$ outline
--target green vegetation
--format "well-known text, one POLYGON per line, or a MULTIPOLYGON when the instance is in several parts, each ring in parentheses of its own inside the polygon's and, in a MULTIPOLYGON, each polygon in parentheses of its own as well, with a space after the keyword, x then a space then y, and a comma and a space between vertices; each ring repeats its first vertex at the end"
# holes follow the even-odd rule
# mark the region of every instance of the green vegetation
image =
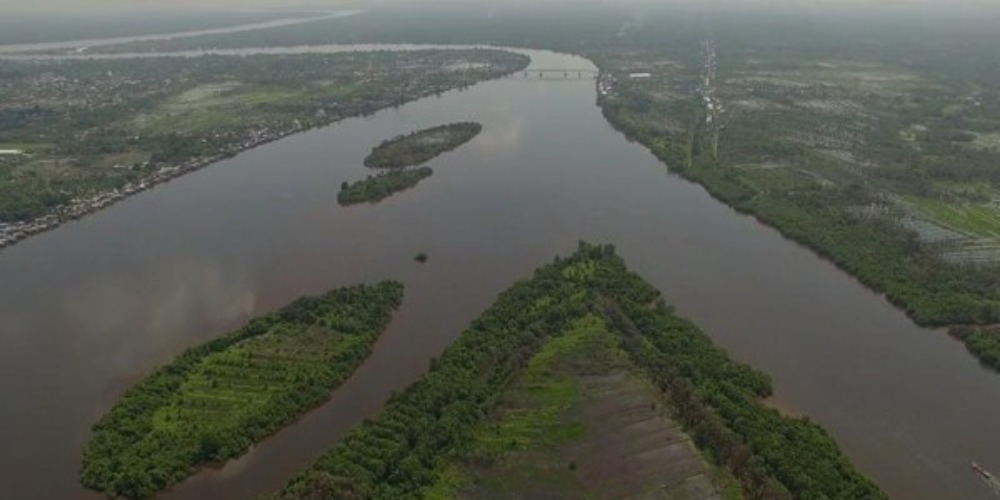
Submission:
POLYGON ((1000 371, 1000 328, 994 327, 980 327, 961 326, 950 329, 950 333, 957 338, 963 341, 968 350, 979 359, 982 364, 995 370, 1000 371))
POLYGON ((617 81, 598 101, 607 119, 627 136, 644 144, 675 172, 704 186, 717 198, 820 253, 907 312, 917 323, 928 325, 1000 323, 1000 240, 996 202, 1000 197, 1000 84, 1000 37, 994 16, 975 16, 959 10, 941 10, 934 22, 902 12, 874 12, 862 17, 834 11, 668 8, 649 5, 635 11, 605 6, 580 7, 570 16, 556 8, 514 9, 485 16, 475 7, 434 11, 402 7, 369 12, 349 19, 269 32, 267 41, 258 33, 124 45, 112 50, 189 49, 207 43, 222 47, 250 47, 270 43, 290 45, 333 42, 489 43, 559 50, 586 56, 617 81), (712 123, 707 123, 706 97, 713 99, 712 123), (714 64, 707 65, 706 41, 714 48, 714 64), (650 72, 651 79, 629 79, 632 72, 650 72))
POLYGON ((396 282, 383 282, 377 285, 340 288, 314 298, 301 298, 275 312, 253 319, 244 328, 189 350, 130 389, 94 427, 94 435, 84 450, 81 481, 84 486, 113 495, 134 498, 146 497, 190 475, 198 465, 238 457, 257 442, 328 399, 330 390, 350 376, 366 357, 403 297, 403 286, 396 282))
POLYGON ((422 180, 432 175, 433 171, 429 166, 415 169, 396 169, 373 176, 369 176, 365 179, 351 184, 343 183, 338 194, 338 203, 345 206, 362 203, 375 203, 389 197, 397 192, 414 187, 422 180))
MULTIPOLYGON (((786 236, 808 245, 876 290, 885 293, 892 302, 903 309, 917 322, 927 325, 946 325, 960 323, 989 323, 1000 321, 1000 268, 984 269, 951 265, 942 260, 931 247, 922 246, 914 233, 890 220, 854 214, 847 210, 848 205, 868 203, 871 198, 855 185, 840 187, 811 186, 787 192, 755 187, 746 172, 707 161, 686 167, 683 162, 670 164, 673 171, 704 185, 713 196, 777 228, 786 236)), ((651 130, 623 128, 630 136, 651 146, 651 150, 665 162, 687 154, 678 151, 676 144, 658 139, 651 130)), ((615 125, 624 125, 618 119, 619 109, 610 106, 604 112, 615 125)))
POLYGON ((981 203, 977 204, 949 202, 937 199, 911 197, 906 200, 916 205, 920 211, 932 220, 939 222, 944 227, 975 237, 1000 239, 1000 207, 991 203, 981 203))
MULTIPOLYGON (((947 128, 940 122, 917 135, 920 149, 902 143, 895 124, 916 121, 912 113, 929 112, 871 97, 886 92, 906 92, 928 100, 942 80, 927 81, 910 75, 861 80, 844 68, 838 88, 831 79, 815 85, 819 77, 814 70, 762 64, 759 60, 753 65, 740 62, 714 92, 729 109, 708 125, 699 92, 663 94, 663 89, 698 80, 698 73, 676 74, 645 82, 624 81, 601 104, 608 120, 630 137, 643 143, 675 172, 705 186, 712 195, 780 230, 784 235, 810 246, 905 310, 917 322, 924 325, 991 324, 1000 321, 1000 267, 990 264, 989 255, 976 254, 986 265, 962 265, 953 262, 964 256, 961 233, 975 239, 996 238, 997 214, 991 203, 978 197, 983 189, 966 189, 970 182, 955 179, 989 179, 989 172, 971 173, 989 162, 987 154, 953 146, 959 138, 944 139, 947 128), (939 245, 941 230, 918 232, 901 223, 901 213, 922 218, 939 227, 959 231, 946 245, 939 245), (677 129, 665 130, 660 115, 673 114, 677 129), (957 154, 961 156, 966 173, 956 174, 957 154), (919 172, 904 173, 917 162, 919 172), (878 113, 884 121, 872 121, 871 114, 878 113)), ((606 56, 604 69, 637 64, 636 57, 661 58, 662 54, 648 53, 643 56, 606 56)), ((961 87, 952 83, 945 92, 958 92, 961 87)), ((869 67, 869 71, 885 69, 885 65, 869 67)), ((946 96, 937 96, 938 102, 950 102, 946 96)))
POLYGON ((675 416, 688 430, 698 447, 707 453, 715 463, 725 466, 739 482, 746 498, 789 498, 876 499, 886 497, 872 482, 861 475, 840 452, 832 438, 819 426, 806 419, 787 417, 761 403, 761 398, 771 394, 769 378, 744 365, 734 363, 693 324, 674 315, 658 296, 658 292, 634 274, 623 273, 614 285, 624 296, 601 296, 599 306, 611 325, 622 334, 622 347, 649 375, 670 400, 675 416))
POLYGON ((446 152, 453 150, 477 136, 482 130, 482 125, 474 122, 458 122, 417 131, 385 141, 374 148, 364 161, 365 165, 371 168, 400 168, 422 164, 446 152))
POLYGON ((937 52, 911 48, 897 40, 878 40, 882 52, 858 49, 835 34, 810 24, 815 34, 805 39, 785 31, 764 29, 790 20, 764 21, 738 28, 722 17, 703 21, 720 27, 714 41, 700 41, 696 33, 646 31, 594 52, 593 57, 604 73, 617 76, 612 90, 598 100, 607 119, 630 138, 644 144, 674 172, 704 186, 714 197, 778 229, 785 236, 807 245, 886 297, 921 325, 988 325, 1000 322, 1000 231, 998 151, 969 145, 1000 128, 1000 91, 986 69, 936 58, 937 52), (637 68, 651 69, 654 77, 637 81, 626 76, 637 68), (650 48, 649 39, 673 40, 650 48))
POLYGON ((526 56, 495 50, 424 50, 420 51, 285 55, 221 56, 63 61, 0 61, 0 85, 6 97, 0 104, 0 144, 17 145, 25 155, 0 155, 0 239, 5 237, 3 223, 20 224, 49 215, 64 220, 104 206, 98 198, 107 194, 125 195, 254 146, 300 131, 462 87, 521 69, 529 63, 526 56))
MULTIPOLYGON (((760 398, 771 393, 768 377, 731 359, 692 324, 675 316, 652 287, 627 269, 612 247, 582 245, 572 256, 536 270, 531 279, 518 282, 508 290, 448 348, 421 379, 391 399, 378 418, 364 423, 279 493, 278 498, 413 498, 462 486, 464 475, 452 462, 475 450, 517 449, 528 440, 542 436, 541 446, 578 438, 588 427, 554 425, 553 414, 574 400, 577 387, 557 377, 536 385, 552 355, 569 349, 602 321, 614 334, 623 349, 669 398, 671 411, 715 464, 728 468, 747 498, 806 498, 861 499, 885 497, 841 455, 835 443, 822 429, 806 420, 786 417, 762 404, 760 398), (531 411, 504 415, 497 405, 519 375, 529 388, 531 411), (490 438, 484 428, 511 438, 513 442, 490 438), (500 417, 486 423, 490 414, 500 417)), ((559 465, 563 478, 586 464, 576 461, 559 465)), ((515 384, 511 398, 521 393, 515 384)))
MULTIPOLYGON (((668 403, 619 349, 616 338, 599 317, 591 314, 573 322, 565 333, 549 340, 501 395, 490 416, 475 427, 471 444, 457 454, 438 476, 438 481, 423 496, 429 499, 464 498, 643 498, 654 496, 680 500, 720 498, 711 472, 687 437, 665 413, 668 403)), ((721 487, 736 486, 733 479, 720 472, 721 487)), ((738 490, 728 498, 742 498, 738 490)))

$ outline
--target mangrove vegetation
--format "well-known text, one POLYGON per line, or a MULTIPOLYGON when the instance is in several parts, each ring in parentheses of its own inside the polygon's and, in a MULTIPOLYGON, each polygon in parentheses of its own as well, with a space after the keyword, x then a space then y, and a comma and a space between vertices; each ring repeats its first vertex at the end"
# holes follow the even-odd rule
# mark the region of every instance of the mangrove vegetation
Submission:
POLYGON ((115 496, 145 498, 184 478, 202 464, 222 461, 239 456, 257 442, 328 399, 330 391, 351 375, 367 356, 403 298, 403 284, 388 281, 373 285, 360 285, 337 289, 316 297, 304 297, 275 312, 255 318, 239 330, 190 349, 130 389, 93 428, 93 437, 85 447, 80 479, 84 486, 115 496))

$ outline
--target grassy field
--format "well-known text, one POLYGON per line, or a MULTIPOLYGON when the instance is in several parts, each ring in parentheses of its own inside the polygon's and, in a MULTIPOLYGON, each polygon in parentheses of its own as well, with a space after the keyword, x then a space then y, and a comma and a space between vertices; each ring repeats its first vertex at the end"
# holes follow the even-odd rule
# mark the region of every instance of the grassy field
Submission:
POLYGON ((913 204, 920 212, 933 221, 945 227, 962 233, 971 236, 992 239, 1000 239, 1000 209, 997 205, 984 203, 980 204, 947 202, 935 199, 912 197, 907 197, 907 201, 913 204))
POLYGON ((209 84, 198 86, 179 95, 158 106, 149 113, 135 117, 131 122, 140 129, 153 133, 166 133, 172 130, 183 130, 190 133, 204 132, 216 129, 239 127, 255 121, 261 122, 281 116, 283 107, 288 110, 284 112, 289 120, 301 116, 289 111, 310 101, 317 102, 316 109, 321 109, 324 103, 334 102, 339 99, 347 99, 360 92, 363 86, 351 83, 336 83, 314 84, 310 82, 303 86, 281 87, 248 84, 241 82, 226 82, 217 85, 209 84))
POLYGON ((153 432, 182 433, 191 428, 207 430, 234 426, 253 418, 255 414, 295 388, 314 374, 325 370, 330 361, 349 358, 350 353, 365 349, 369 339, 364 336, 346 335, 330 328, 312 327, 301 329, 280 326, 265 334, 239 343, 227 350, 207 356, 192 371, 167 404, 156 411, 153 417, 153 432))

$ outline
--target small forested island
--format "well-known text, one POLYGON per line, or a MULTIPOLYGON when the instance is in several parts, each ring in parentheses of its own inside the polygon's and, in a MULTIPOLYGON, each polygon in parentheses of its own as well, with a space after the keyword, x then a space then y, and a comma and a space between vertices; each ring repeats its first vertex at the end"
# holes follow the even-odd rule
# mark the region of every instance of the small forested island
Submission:
POLYGON ((453 150, 474 138, 482 131, 482 125, 475 122, 458 122, 417 131, 385 141, 374 148, 364 161, 365 165, 370 168, 402 168, 410 166, 420 165, 446 152, 453 150))
POLYGON ((338 195, 338 203, 343 206, 365 203, 374 203, 382 200, 400 191, 414 187, 422 180, 433 175, 433 170, 429 167, 421 167, 416 169, 397 169, 375 175, 354 183, 344 182, 338 195))
POLYGON ((144 498, 175 483, 194 472, 198 465, 234 458, 246 452, 250 446, 328 399, 330 391, 351 375, 366 357, 403 298, 403 284, 388 281, 373 285, 360 285, 332 290, 320 296, 300 298, 280 310, 251 320, 246 326, 230 334, 190 349, 128 391, 94 427, 93 437, 85 447, 80 479, 83 486, 118 497, 144 498))
POLYGON ((431 366, 421 379, 392 398, 376 419, 366 421, 279 492, 277 498, 495 498, 501 493, 517 497, 642 496, 672 479, 680 480, 677 493, 705 498, 804 498, 881 499, 886 496, 844 457, 831 437, 820 427, 806 419, 785 416, 761 401, 772 392, 769 376, 730 359, 697 326, 675 315, 652 286, 627 269, 612 247, 582 244, 575 254, 541 268, 506 291, 431 366), (621 470, 649 463, 665 474, 647 478, 635 472, 613 478, 608 469, 621 464, 621 470), (662 442, 664 446, 647 456, 628 444, 662 442), (667 471, 668 455, 685 463, 681 470, 667 471))

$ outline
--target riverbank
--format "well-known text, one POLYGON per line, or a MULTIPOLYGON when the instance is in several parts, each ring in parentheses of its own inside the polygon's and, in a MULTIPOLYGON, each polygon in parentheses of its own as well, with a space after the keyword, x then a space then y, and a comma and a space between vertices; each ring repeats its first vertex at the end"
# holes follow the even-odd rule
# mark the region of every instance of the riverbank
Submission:
MULTIPOLYGON (((129 182, 124 187, 99 193, 88 198, 74 200, 66 206, 55 209, 50 213, 30 221, 0 223, 0 249, 13 245, 25 239, 57 228, 62 225, 84 217, 156 186, 223 160, 234 157, 238 154, 297 133, 309 130, 301 126, 292 129, 281 131, 268 131, 256 132, 244 143, 211 156, 198 158, 176 165, 162 166, 153 174, 137 182, 129 182)), ((310 128, 322 127, 326 125, 316 125, 310 128)))
MULTIPOLYGON (((673 479, 702 481, 702 492, 733 482, 750 498, 886 498, 879 488, 855 469, 824 429, 806 419, 786 418, 760 401, 772 392, 768 376, 730 358, 693 324, 675 315, 652 286, 627 269, 613 247, 581 244, 575 253, 540 268, 505 291, 431 366, 422 378, 389 401, 379 416, 354 429, 344 440, 289 483, 276 498, 345 497, 409 498, 435 492, 438 498, 455 498, 467 487, 489 499, 489 482, 500 481, 501 491, 530 496, 539 491, 557 492, 556 497, 577 497, 624 488, 633 494, 663 486, 663 476, 622 486, 622 476, 601 474, 599 457, 574 447, 586 448, 588 433, 602 429, 595 420, 581 423, 579 411, 587 390, 581 379, 571 380, 573 356, 599 358, 586 375, 601 376, 592 368, 615 369, 599 360, 619 357, 618 378, 623 379, 631 362, 663 395, 643 395, 638 379, 623 386, 638 389, 638 401, 605 400, 604 418, 610 409, 647 408, 669 400, 667 413, 677 421, 706 458, 732 476, 716 486, 707 477, 710 468, 684 447, 671 449, 692 467, 673 479), (568 356, 561 372, 554 363, 568 356), (529 383, 528 392, 518 383, 529 383)), ((645 453, 641 457, 614 447, 603 457, 617 456, 623 463, 668 465, 668 456, 645 453)), ((661 420, 658 425, 642 427, 653 437, 675 425, 661 420)), ((656 423, 659 418, 653 410, 644 423, 656 423)))
MULTIPOLYGON (((274 142, 133 199, 128 206, 105 211, 0 256, 0 316, 7 318, 0 368, 7 385, 0 421, 11 433, 0 477, 4 489, 39 498, 92 498, 78 485, 79 453, 91 424, 137 378, 191 346, 306 293, 317 293, 333 284, 370 282, 394 276, 406 282, 408 299, 368 360, 325 404, 222 468, 207 468, 163 494, 164 499, 236 500, 275 490, 365 419, 377 416, 385 400, 426 371, 429 362, 516 277, 557 253, 566 254, 580 237, 618 243, 619 251, 662 292, 680 313, 698 323, 736 358, 773 374, 777 395, 831 431, 853 461, 895 497, 925 500, 958 497, 985 500, 980 481, 968 471, 970 458, 995 471, 998 443, 981 437, 998 430, 1000 378, 977 366, 956 340, 913 325, 901 312, 817 255, 710 198, 701 187, 666 172, 657 159, 610 127, 594 105, 594 82, 529 82, 506 78, 274 142), (434 179, 392 202, 368 210, 341 210, 333 195, 343 179, 360 179, 370 172, 359 162, 380 140, 439 123, 470 119, 484 123, 483 136, 436 162, 434 179), (419 250, 431 255, 430 266, 417 266, 411 257, 419 250)), ((535 68, 588 68, 586 61, 571 55, 530 51, 535 68)))
MULTIPOLYGON (((1000 272, 997 266, 977 267, 945 262, 936 252, 938 248, 922 244, 916 233, 892 220, 869 214, 864 208, 865 204, 877 205, 877 199, 855 184, 838 185, 809 177, 792 182, 786 178, 792 169, 779 166, 757 169, 716 158, 720 132, 711 125, 715 106, 709 106, 707 119, 696 98, 688 100, 673 95, 670 103, 650 103, 650 90, 632 83, 628 85, 616 85, 614 92, 599 95, 598 102, 607 121, 627 137, 645 146, 674 173, 704 187, 715 199, 776 229, 785 237, 809 248, 887 299, 921 326, 988 325, 1000 320, 1000 292, 990 278, 1000 272), (675 130, 664 131, 654 118, 670 109, 677 111, 675 130), (753 176, 767 171, 773 171, 764 181, 753 176), (636 102, 647 102, 639 108, 636 102)), ((995 341, 982 335, 955 335, 959 340, 980 339, 968 349, 993 370, 999 366, 984 351, 983 344, 995 341)), ((741 159, 749 162, 753 151, 741 159)), ((605 68, 610 74, 617 70, 605 68)))
POLYGON ((508 74, 526 67, 529 58, 501 51, 457 50, 374 52, 360 59, 351 54, 276 56, 176 58, 161 64, 85 61, 62 64, 0 62, 16 69, 10 77, 15 94, 27 99, 52 94, 56 109, 13 109, 11 127, 0 136, 0 143, 27 144, 21 154, 5 158, 0 180, 0 216, 0 250, 33 235, 48 231, 177 177, 273 141, 344 120, 508 74), (261 76, 254 68, 273 63, 283 68, 281 77, 261 76), (50 129, 66 132, 66 142, 42 145, 50 129), (66 85, 57 77, 50 78, 43 72, 49 67, 67 76, 79 75, 72 85, 66 85), (183 75, 164 85, 157 75, 173 69, 183 75), (217 82, 218 73, 244 75, 246 80, 217 82), (401 75, 393 69, 404 63, 409 67, 401 75), (122 111, 121 101, 134 103, 122 111), (133 78, 127 87, 119 80, 133 78))

